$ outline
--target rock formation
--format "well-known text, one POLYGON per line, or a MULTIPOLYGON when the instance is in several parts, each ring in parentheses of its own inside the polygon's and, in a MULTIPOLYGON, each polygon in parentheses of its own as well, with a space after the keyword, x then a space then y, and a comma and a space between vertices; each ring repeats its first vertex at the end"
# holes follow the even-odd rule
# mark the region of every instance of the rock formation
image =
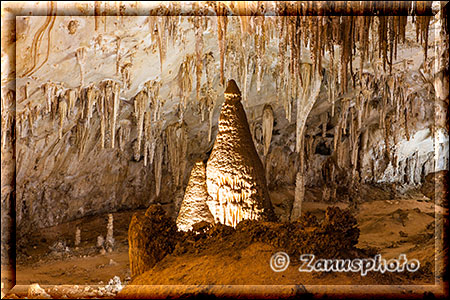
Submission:
POLYGON ((188 184, 186 188, 183 200, 177 219, 177 226, 179 230, 186 231, 191 230, 193 225, 199 222, 204 221, 211 223, 213 223, 214 219, 206 202, 208 198, 208 195, 206 183, 206 165, 201 161, 197 161, 192 169, 188 184))
POLYGON ((79 246, 81 241, 81 232, 79 227, 76 227, 75 238, 74 244, 75 246, 79 246))
POLYGON ((225 92, 225 99, 219 119, 219 128, 212 152, 208 161, 206 171, 208 192, 211 198, 207 203, 217 223, 218 222, 235 227, 243 219, 273 219, 274 215, 266 184, 264 169, 254 146, 247 119, 244 109, 241 103, 241 94, 234 80, 229 80, 225 92))
POLYGON ((171 252, 174 248, 176 241, 177 228, 175 223, 166 213, 160 205, 150 205, 144 215, 133 214, 128 233, 129 253, 130 268, 132 277, 140 274, 151 268, 167 254, 171 252))
POLYGON ((108 214, 108 219, 107 230, 106 241, 105 239, 106 247, 108 252, 111 252, 114 247, 115 241, 113 235, 113 214, 108 214))

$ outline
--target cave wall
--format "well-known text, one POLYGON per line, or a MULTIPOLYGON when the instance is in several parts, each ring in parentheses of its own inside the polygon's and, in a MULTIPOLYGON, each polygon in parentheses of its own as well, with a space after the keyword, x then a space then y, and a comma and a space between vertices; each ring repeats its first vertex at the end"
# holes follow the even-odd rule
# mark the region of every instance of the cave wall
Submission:
MULTIPOLYGON (((16 222, 19 233, 98 213, 143 207, 155 202, 166 204, 175 216, 179 208, 194 161, 207 159, 215 138, 224 89, 220 72, 223 64, 225 78, 235 78, 244 94, 243 102, 256 148, 264 165, 269 189, 274 190, 294 186, 301 161, 296 151, 297 137, 295 100, 288 106, 280 98, 277 63, 280 58, 276 38, 265 48, 263 56, 253 39, 241 40, 237 33, 241 25, 238 17, 229 17, 226 34, 226 51, 216 36, 219 30, 217 17, 205 17, 203 27, 195 26, 196 18, 177 17, 177 32, 164 48, 158 34, 152 34, 151 26, 167 26, 165 33, 170 34, 171 20, 162 25, 159 18, 117 16, 103 17, 63 16, 52 17, 22 16, 16 22, 17 40, 2 39, 2 61, 16 61, 16 93, 10 81, 2 87, 2 219, 11 192, 16 188, 16 222), (274 122, 268 152, 264 155, 264 145, 267 138, 263 117, 267 103, 272 107, 274 122), (202 29, 202 73, 197 77, 198 31, 202 29), (104 86, 119 84, 121 89, 111 92, 104 86), (116 109, 103 103, 113 103, 118 96, 116 109), (36 48, 39 34, 46 38, 36 48), (16 57, 7 51, 16 46, 16 57), (15 114, 4 107, 15 106, 15 114), (140 108, 147 102, 148 109, 140 108), (17 175, 14 183, 14 166, 17 175), (75 95, 71 105, 71 93, 75 95)), ((394 77, 383 77, 380 61, 374 55, 371 65, 364 67, 364 77, 354 76, 356 81, 366 80, 365 89, 351 88, 331 102, 330 91, 334 89, 331 70, 336 67, 325 54, 321 64, 322 74, 320 92, 306 120, 304 144, 305 154, 305 183, 307 187, 322 187, 331 184, 347 187, 355 181, 363 183, 395 183, 404 188, 420 185, 423 176, 440 169, 448 169, 448 128, 436 121, 447 113, 448 95, 434 80, 441 51, 439 35, 430 35, 428 42, 436 51, 429 51, 425 65, 422 45, 416 41, 416 33, 413 24, 407 24, 406 43, 400 44, 394 64, 394 77), (434 100, 438 93, 445 94, 440 102, 434 100), (432 71, 423 75, 426 66, 432 71)), ((310 49, 302 48, 302 60, 312 64, 310 49)), ((437 31, 440 25, 436 20, 429 31, 437 31)))

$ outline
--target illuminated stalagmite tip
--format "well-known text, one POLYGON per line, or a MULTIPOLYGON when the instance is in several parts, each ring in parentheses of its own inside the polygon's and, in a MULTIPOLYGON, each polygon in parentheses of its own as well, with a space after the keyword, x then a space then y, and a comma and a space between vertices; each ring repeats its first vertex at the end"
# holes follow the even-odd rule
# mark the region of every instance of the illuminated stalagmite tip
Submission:
POLYGON ((224 91, 225 97, 233 97, 231 98, 237 97, 241 97, 241 93, 235 81, 233 80, 229 80, 227 84, 227 86, 225 92, 224 91))

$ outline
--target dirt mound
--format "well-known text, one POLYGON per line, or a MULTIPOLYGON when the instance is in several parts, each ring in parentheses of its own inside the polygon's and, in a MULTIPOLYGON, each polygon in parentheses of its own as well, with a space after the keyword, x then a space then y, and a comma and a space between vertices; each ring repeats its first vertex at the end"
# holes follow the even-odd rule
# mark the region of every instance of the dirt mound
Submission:
POLYGON ((131 274, 133 277, 142 273, 151 268, 165 256, 173 251, 178 238, 176 222, 167 215, 161 205, 150 205, 144 215, 135 214, 132 219, 130 224, 128 236, 129 246, 129 257, 131 274))
POLYGON ((193 230, 181 236, 173 254, 180 255, 186 253, 216 253, 230 250, 243 249, 255 242, 262 242, 283 250, 295 258, 304 253, 314 253, 326 258, 350 256, 354 247, 358 243, 359 231, 356 220, 347 210, 342 210, 337 207, 329 207, 326 211, 324 219, 320 221, 313 215, 306 213, 300 221, 289 223, 281 223, 246 220, 240 222, 235 229, 229 226, 221 224, 210 225, 206 224, 196 224, 193 230))
POLYGON ((314 216, 308 213, 299 221, 288 223, 265 222, 252 220, 245 220, 239 223, 236 228, 218 223, 213 225, 206 222, 200 222, 193 225, 193 230, 186 232, 177 232, 175 222, 167 216, 161 206, 152 204, 144 215, 135 215, 132 219, 129 231, 129 252, 131 275, 134 277, 150 269, 168 254, 181 255, 188 253, 198 254, 235 253, 237 249, 243 249, 256 242, 262 242, 282 250, 295 257, 305 253, 314 253, 324 258, 343 257, 350 255, 351 251, 358 242, 359 232, 355 218, 347 211, 342 210, 337 207, 329 207, 326 211, 324 219, 320 221, 314 216))

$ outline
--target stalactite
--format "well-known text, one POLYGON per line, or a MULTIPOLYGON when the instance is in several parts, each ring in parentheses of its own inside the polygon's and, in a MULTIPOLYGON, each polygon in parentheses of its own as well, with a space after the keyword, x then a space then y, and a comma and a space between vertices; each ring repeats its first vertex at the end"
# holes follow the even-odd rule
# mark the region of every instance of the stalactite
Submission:
POLYGON ((302 64, 301 71, 302 69, 303 85, 299 88, 301 89, 300 94, 297 98, 297 106, 296 129, 296 152, 300 152, 300 147, 303 133, 306 122, 307 117, 315 102, 319 94, 321 85, 321 77, 317 70, 312 75, 312 66, 308 64, 302 64))
POLYGON ((347 92, 348 80, 348 65, 350 61, 351 63, 352 57, 352 51, 351 47, 353 46, 353 41, 351 40, 352 36, 351 32, 352 30, 352 24, 353 16, 342 16, 341 19, 341 33, 342 41, 341 39, 340 64, 340 80, 342 94, 343 93, 347 92))
POLYGON ((163 16, 162 17, 158 17, 158 21, 156 24, 157 28, 158 40, 157 38, 158 43, 160 58, 160 62, 161 72, 166 55, 167 49, 166 30, 165 25, 167 18, 163 16))
POLYGON ((119 134, 118 132, 119 139, 119 148, 121 152, 123 152, 125 148, 126 143, 129 141, 131 130, 131 121, 127 120, 128 119, 124 119, 119 121, 119 134))
POLYGON ((179 156, 180 154, 180 162, 181 160, 180 168, 178 184, 178 186, 183 185, 183 180, 186 167, 188 148, 187 150, 188 144, 187 129, 185 125, 183 124, 181 128, 179 129, 180 133, 180 140, 179 144, 180 150, 179 156))
POLYGON ((274 119, 273 108, 269 105, 265 105, 264 109, 263 110, 262 121, 262 125, 264 144, 264 156, 266 157, 268 153, 270 146, 272 135, 274 119))
POLYGON ((95 86, 94 85, 90 85, 87 89, 86 94, 87 101, 86 112, 86 116, 88 127, 90 124, 90 120, 92 117, 92 116, 94 109, 94 105, 96 104, 97 98, 97 90, 95 86))
POLYGON ((153 116, 153 121, 156 121, 160 119, 160 112, 163 100, 159 97, 159 92, 161 85, 161 81, 151 80, 150 80, 145 83, 145 90, 147 94, 148 99, 147 100, 149 106, 149 110, 152 112, 153 116))
POLYGON ((54 93, 52 97, 51 110, 51 119, 55 122, 57 114, 58 114, 59 107, 59 103, 64 96, 65 92, 65 88, 64 87, 61 83, 57 83, 55 86, 55 88, 53 91, 54 93))
POLYGON ((111 146, 113 149, 115 146, 115 144, 116 122, 119 110, 120 102, 120 86, 117 82, 113 82, 112 84, 113 94, 113 101, 112 106, 113 104, 111 122, 110 128, 111 146))
POLYGON ((213 120, 213 116, 215 101, 210 101, 213 103, 209 103, 208 106, 208 122, 209 120, 208 127, 208 142, 211 142, 212 138, 212 132, 213 120))
POLYGON ((157 121, 161 120, 161 109, 164 104, 165 101, 158 96, 156 99, 157 106, 156 107, 155 114, 154 112, 155 120, 157 121))
POLYGON ((105 82, 101 84, 101 89, 102 91, 99 96, 97 109, 99 114, 100 120, 101 142, 101 149, 104 149, 105 144, 106 132, 106 121, 108 116, 107 105, 108 102, 110 97, 111 91, 111 87, 109 86, 109 82, 105 82))
POLYGON ((32 135, 34 135, 34 125, 38 117, 39 113, 40 110, 39 110, 38 106, 31 107, 31 103, 30 103, 28 112, 29 112, 28 116, 29 126, 31 134, 32 135))
POLYGON ((118 132, 119 140, 119 148, 121 152, 123 152, 125 148, 125 144, 129 141, 130 137, 131 129, 131 123, 129 120, 125 119, 121 120, 120 119, 119 126, 119 134, 118 132))
POLYGON ((85 150, 85 149, 89 134, 89 130, 87 124, 87 122, 83 120, 79 120, 77 124, 76 135, 76 140, 77 148, 79 149, 79 153, 78 156, 80 160, 83 157, 85 150))
POLYGON ((76 89, 68 89, 66 93, 66 97, 68 101, 68 113, 69 117, 73 112, 73 108, 74 109, 77 98, 77 94, 76 89))
POLYGON ((224 77, 229 78, 235 78, 240 81, 244 80, 242 75, 243 71, 243 55, 242 42, 242 38, 237 31, 228 34, 227 39, 227 45, 225 59, 227 68, 226 68, 224 77))
MULTIPOLYGON (((278 91, 277 96, 277 102, 280 102, 280 94, 285 95, 286 89, 286 78, 285 76, 286 72, 285 68, 286 54, 287 47, 286 36, 286 28, 287 16, 281 16, 276 19, 280 21, 278 25, 279 31, 278 35, 280 40, 278 47, 278 61, 279 71, 276 75, 279 80, 279 86, 277 90, 278 91)), ((284 96, 283 97, 283 103, 285 103, 284 96)))
MULTIPOLYGON (((431 19, 432 11, 431 6, 432 8, 432 1, 420 1, 415 3, 417 12, 419 15, 415 17, 416 29, 416 40, 420 42, 423 46, 424 52, 424 62, 427 62, 428 54, 428 35, 429 27, 431 19)), ((428 64, 424 63, 425 70, 427 71, 427 65, 428 64)))
POLYGON ((120 71, 120 65, 121 55, 120 51, 121 39, 120 37, 116 37, 116 75, 118 75, 120 71))
POLYGON ((99 30, 98 29, 98 23, 99 23, 98 19, 101 13, 100 9, 101 5, 101 2, 99 1, 95 1, 94 7, 94 11, 95 31, 99 30))
POLYGON ((138 132, 137 139, 137 147, 135 155, 135 159, 139 161, 141 145, 143 129, 144 119, 144 115, 146 110, 148 106, 148 97, 145 90, 140 91, 135 97, 134 105, 135 109, 135 115, 137 122, 137 128, 138 132))
POLYGON ((44 87, 44 92, 46 99, 46 104, 47 104, 46 108, 46 113, 51 113, 52 111, 53 104, 55 101, 55 93, 56 85, 52 82, 48 82, 44 84, 43 89, 44 87))
POLYGON ((151 147, 152 141, 152 129, 151 122, 152 118, 151 113, 152 112, 149 111, 145 112, 144 121, 144 166, 147 166, 148 155, 149 155, 151 147))
POLYGON ((152 131, 151 136, 152 134, 152 140, 149 151, 149 163, 152 164, 154 160, 155 154, 156 145, 157 139, 155 138, 161 135, 161 129, 162 125, 161 121, 157 121, 152 127, 152 131))
MULTIPOLYGON (((203 17, 197 15, 197 16, 193 18, 195 39, 195 56, 196 78, 196 94, 197 100, 199 100, 199 96, 201 83, 201 79, 203 66, 203 49, 204 45, 203 38, 203 33, 205 29, 204 26, 203 17)), ((198 13, 199 11, 197 2, 194 2, 193 5, 194 12, 198 13)))
POLYGON ((352 183, 355 179, 357 181, 359 177, 358 171, 357 166, 358 168, 358 157, 360 145, 360 134, 361 130, 359 121, 359 117, 361 114, 359 110, 355 111, 354 107, 352 107, 351 112, 351 137, 350 142, 352 146, 351 153, 351 159, 350 159, 352 167, 352 183))
POLYGON ((326 137, 327 126, 328 120, 328 113, 324 113, 320 115, 320 121, 322 125, 322 137, 326 137))
POLYGON ((86 58, 86 48, 84 47, 82 47, 77 49, 75 55, 79 66, 80 74, 80 87, 83 87, 84 85, 84 66, 86 58))
POLYGON ((177 78, 178 80, 178 84, 180 92, 180 98, 182 99, 183 109, 186 109, 187 103, 187 101, 192 90, 192 64, 194 60, 192 55, 186 55, 181 65, 180 66, 177 78))
POLYGON ((266 32, 264 24, 264 15, 254 17, 255 28, 254 41, 254 46, 256 54, 255 56, 256 76, 256 83, 257 91, 260 91, 263 74, 263 64, 262 62, 265 51, 265 45, 266 35, 265 37, 266 32))
POLYGON ((64 99, 64 101, 59 102, 59 115, 60 119, 59 130, 59 139, 63 138, 62 137, 64 120, 66 118, 67 114, 67 103, 64 99))
POLYGON ((342 119, 339 119, 338 124, 335 126, 334 131, 333 149, 333 152, 336 153, 338 152, 338 147, 340 144, 342 128, 342 119))
POLYGON ((208 91, 213 88, 213 82, 215 69, 214 62, 214 57, 212 52, 209 52, 204 55, 205 64, 206 80, 206 90, 208 91))
POLYGON ((166 128, 168 159, 169 168, 172 174, 173 178, 173 182, 175 186, 179 186, 182 180, 182 176, 184 175, 184 168, 186 159, 187 145, 186 128, 185 124, 181 123, 176 123, 171 125, 166 128))
POLYGON ((226 35, 227 31, 227 15, 225 17, 226 9, 222 3, 217 2, 215 8, 216 8, 217 22, 218 43, 219 47, 220 59, 220 82, 223 87, 225 85, 224 70, 224 60, 226 51, 227 43, 226 35))
MULTIPOLYGON (((331 74, 329 90, 330 90, 330 98, 332 107, 331 108, 331 117, 334 117, 335 111, 336 90, 337 84, 337 79, 336 72, 337 68, 335 56, 335 51, 332 51, 332 53, 330 53, 330 64, 331 74)), ((330 47, 334 47, 333 45, 330 47)))
POLYGON ((166 130, 168 159, 168 163, 169 169, 173 176, 173 180, 175 185, 177 185, 176 182, 178 179, 178 175, 177 171, 179 170, 179 161, 178 159, 179 157, 177 152, 178 140, 177 132, 178 122, 167 127, 166 130))
POLYGON ((122 77, 122 81, 124 88, 129 89, 131 85, 131 69, 132 65, 131 63, 127 63, 123 65, 122 65, 120 69, 120 70, 122 77))
POLYGON ((154 169, 155 183, 155 191, 156 197, 158 197, 160 193, 161 183, 162 170, 163 156, 163 145, 160 140, 160 143, 157 143, 155 157, 154 169))
POLYGON ((21 132, 20 136, 24 138, 28 136, 30 134, 32 134, 32 121, 30 115, 30 109, 28 106, 24 112, 20 114, 20 118, 19 118, 22 125, 21 128, 23 128, 23 132, 21 132))
POLYGON ((409 109, 407 105, 404 109, 404 122, 405 136, 408 141, 409 141, 410 137, 409 126, 409 121, 408 123, 409 117, 409 109))

